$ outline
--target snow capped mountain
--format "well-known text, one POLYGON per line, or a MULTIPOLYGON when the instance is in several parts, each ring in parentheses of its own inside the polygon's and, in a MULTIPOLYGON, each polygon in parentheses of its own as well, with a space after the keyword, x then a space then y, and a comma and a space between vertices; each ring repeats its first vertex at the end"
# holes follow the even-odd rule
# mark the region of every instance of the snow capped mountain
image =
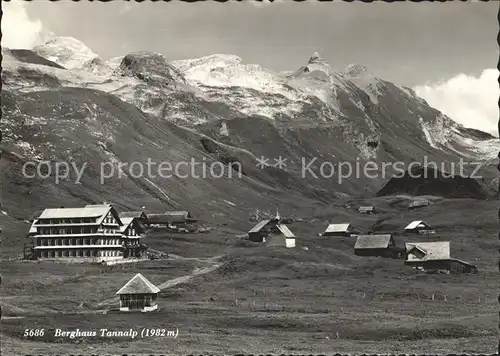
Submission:
POLYGON ((310 58, 306 66, 302 67, 293 74, 291 75, 294 77, 306 76, 312 77, 320 81, 328 82, 333 83, 333 76, 334 74, 329 64, 326 60, 322 58, 318 52, 315 52, 310 58))
MULTIPOLYGON (((195 127, 245 117, 260 117, 269 120, 281 131, 309 128, 334 130, 365 159, 380 159, 388 154, 392 157, 413 157, 415 150, 414 145, 424 145, 429 149, 447 153, 478 157, 477 142, 482 141, 453 121, 432 108, 412 91, 379 78, 362 65, 350 65, 337 74, 319 53, 314 53, 297 71, 276 73, 257 64, 245 64, 240 57, 229 54, 216 54, 199 58, 171 62, 161 54, 146 52, 132 53, 105 61, 80 41, 66 37, 52 37, 48 42, 35 48, 30 58, 5 50, 3 79, 7 89, 27 91, 73 86, 104 91, 134 105, 143 111, 185 126, 195 127), (385 147, 407 147, 397 153, 392 148, 389 154, 385 147)), ((224 126, 224 137, 231 139, 231 128, 224 126)))
POLYGON ((60 65, 69 70, 82 68, 87 62, 91 61, 99 56, 83 43, 75 38, 69 37, 56 37, 51 38, 42 45, 36 46, 33 51, 42 57, 43 57, 60 65))

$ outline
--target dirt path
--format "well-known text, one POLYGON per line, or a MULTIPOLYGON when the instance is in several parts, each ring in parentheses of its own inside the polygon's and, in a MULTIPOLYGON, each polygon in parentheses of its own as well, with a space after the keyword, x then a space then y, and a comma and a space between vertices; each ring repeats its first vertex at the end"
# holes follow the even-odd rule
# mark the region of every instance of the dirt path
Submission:
MULTIPOLYGON (((216 256, 209 258, 186 258, 181 256, 173 255, 169 254, 169 257, 176 259, 195 260, 201 262, 208 263, 211 265, 204 267, 199 267, 193 270, 193 272, 187 275, 179 277, 174 278, 166 281, 156 286, 161 290, 167 289, 180 284, 185 283, 197 276, 209 273, 214 271, 222 265, 222 263, 217 263, 216 261, 223 256, 216 256)), ((102 307, 106 306, 110 304, 116 304, 120 298, 116 296, 117 297, 110 298, 104 301, 97 304, 98 307, 102 307)))
POLYGON ((178 277, 167 281, 157 286, 160 290, 163 290, 174 286, 180 284, 185 283, 194 277, 197 276, 209 273, 215 270, 220 267, 221 264, 215 264, 213 265, 196 269, 189 275, 178 277))

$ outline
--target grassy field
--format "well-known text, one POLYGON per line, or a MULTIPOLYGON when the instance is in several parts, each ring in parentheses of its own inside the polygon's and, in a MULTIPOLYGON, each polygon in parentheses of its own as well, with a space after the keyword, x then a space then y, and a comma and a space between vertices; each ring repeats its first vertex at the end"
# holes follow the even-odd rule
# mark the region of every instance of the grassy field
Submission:
MULTIPOLYGON (((498 343, 498 320, 497 217, 495 211, 498 201, 442 200, 420 210, 406 211, 403 198, 379 198, 316 210, 304 218, 304 222, 291 224, 290 229, 297 235, 297 249, 269 248, 245 241, 239 236, 251 227, 252 223, 221 226, 206 234, 167 234, 157 231, 145 237, 152 248, 181 256, 166 260, 158 260, 106 270, 96 265, 73 265, 45 262, 2 261, 0 266, 4 279, 1 286, 2 318, 2 350, 4 355, 94 353, 118 354, 255 353, 454 353, 496 353, 498 343), (328 222, 350 222, 364 231, 374 226, 385 231, 401 231, 411 220, 424 219, 438 231, 431 241, 451 241, 452 256, 477 265, 480 273, 468 275, 424 274, 404 265, 402 260, 357 257, 353 253, 354 238, 318 238, 328 222), (159 311, 148 313, 118 313, 112 310, 118 306, 113 294, 136 273, 141 273, 157 285, 171 281, 171 286, 159 293, 159 311), (149 337, 54 337, 54 330, 98 331, 104 328, 115 330, 161 328, 178 331, 178 337, 149 337), (375 203, 381 210, 380 214, 365 216, 356 213, 355 206, 361 203, 375 203), (44 337, 23 338, 24 329, 45 328, 44 337), (205 267, 214 267, 209 273, 196 274, 205 267)), ((396 243, 403 247, 405 241, 426 241, 427 237, 415 238, 396 234, 396 243)))

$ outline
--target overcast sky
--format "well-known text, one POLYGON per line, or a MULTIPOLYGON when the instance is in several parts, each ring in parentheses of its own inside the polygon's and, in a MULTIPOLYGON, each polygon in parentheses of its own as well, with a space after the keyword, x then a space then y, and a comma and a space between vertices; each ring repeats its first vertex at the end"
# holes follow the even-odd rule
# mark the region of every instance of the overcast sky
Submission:
MULTIPOLYGON (((496 94, 496 87, 492 87, 499 54, 496 38, 499 30, 497 17, 499 2, 393 3, 349 3, 345 2, 321 3, 314 1, 297 3, 286 0, 271 4, 210 2, 190 4, 177 1, 166 3, 161 1, 137 3, 116 0, 108 3, 92 2, 60 2, 36 1, 25 3, 24 8, 31 21, 61 36, 72 36, 82 41, 105 59, 141 50, 158 52, 173 60, 219 53, 237 54, 246 63, 256 63, 273 70, 294 70, 304 64, 316 50, 338 71, 352 62, 365 65, 376 75, 403 85, 418 87, 423 96, 429 95, 458 76, 474 81, 472 85, 479 86, 489 82, 489 90, 481 89, 483 93, 489 93, 488 103, 496 94)), ((497 104, 490 111, 489 124, 498 119, 497 104)), ((440 98, 438 102, 456 99, 440 98)), ((464 91, 455 89, 455 96, 464 91)))

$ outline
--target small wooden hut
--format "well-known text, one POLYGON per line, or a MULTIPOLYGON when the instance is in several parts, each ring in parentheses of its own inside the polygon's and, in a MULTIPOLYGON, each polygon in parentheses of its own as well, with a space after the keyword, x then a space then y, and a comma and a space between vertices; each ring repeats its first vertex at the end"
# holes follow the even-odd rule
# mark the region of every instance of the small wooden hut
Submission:
POLYGON ((116 293, 120 298, 120 311, 141 311, 146 312, 156 310, 158 307, 156 300, 160 289, 158 288, 145 278, 142 274, 138 273, 116 293))

